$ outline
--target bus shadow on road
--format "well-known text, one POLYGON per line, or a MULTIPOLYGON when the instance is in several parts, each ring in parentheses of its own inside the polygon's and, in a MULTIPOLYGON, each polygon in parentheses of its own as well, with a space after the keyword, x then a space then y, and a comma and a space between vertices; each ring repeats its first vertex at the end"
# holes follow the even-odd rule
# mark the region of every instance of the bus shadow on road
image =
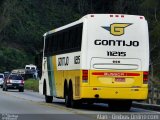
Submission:
MULTIPOLYGON (((137 109, 132 108, 128 111, 113 111, 109 109, 108 104, 104 103, 98 103, 90 104, 84 103, 82 104, 76 108, 71 108, 74 109, 81 110, 85 111, 86 110, 94 112, 126 112, 124 113, 129 112, 137 112, 140 110, 137 111, 137 109)), ((66 107, 65 104, 66 103, 62 100, 63 101, 59 101, 55 100, 54 102, 54 99, 52 104, 58 105, 62 107, 66 107)))
MULTIPOLYGON (((83 110, 96 111, 109 111, 108 106, 107 104, 97 104, 99 103, 89 104, 84 103, 82 104, 76 108, 72 108, 74 109, 83 110)), ((59 105, 63 107, 66 107, 64 102, 59 102, 56 101, 52 103, 58 105, 59 105)))

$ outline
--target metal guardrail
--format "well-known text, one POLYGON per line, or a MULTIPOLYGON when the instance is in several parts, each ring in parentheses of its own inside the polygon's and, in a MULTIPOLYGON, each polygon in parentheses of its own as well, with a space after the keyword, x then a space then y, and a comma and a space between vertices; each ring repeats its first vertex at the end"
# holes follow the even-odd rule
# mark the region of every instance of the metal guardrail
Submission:
POLYGON ((150 104, 146 103, 134 102, 132 104, 133 107, 146 109, 149 110, 160 111, 160 105, 150 104))
POLYGON ((146 102, 149 104, 153 104, 160 105, 160 90, 156 88, 151 88, 153 89, 149 89, 148 100, 146 102))
POLYGON ((134 107, 141 108, 145 109, 150 110, 160 111, 160 89, 159 91, 158 87, 152 87, 149 89, 148 98, 146 101, 142 102, 133 102, 132 106, 134 107))

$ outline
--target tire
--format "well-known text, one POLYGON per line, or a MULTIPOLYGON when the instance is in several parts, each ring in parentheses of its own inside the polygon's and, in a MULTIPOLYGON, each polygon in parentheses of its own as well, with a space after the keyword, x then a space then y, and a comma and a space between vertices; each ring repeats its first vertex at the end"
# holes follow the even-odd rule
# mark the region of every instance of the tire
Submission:
POLYGON ((132 105, 132 101, 130 100, 114 100, 116 101, 111 101, 108 103, 109 109, 109 110, 114 111, 129 111, 132 105))
POLYGON ((24 88, 20 88, 19 91, 20 92, 24 92, 24 88))
POLYGON ((45 102, 48 103, 52 103, 53 100, 53 96, 49 96, 45 95, 45 102))
POLYGON ((78 108, 80 104, 81 103, 77 100, 73 100, 73 89, 72 84, 69 85, 69 89, 65 83, 64 89, 64 91, 65 103, 66 107, 78 108))
POLYGON ((80 106, 80 101, 78 100, 73 100, 73 88, 72 86, 69 93, 70 99, 70 103, 72 108, 79 108, 80 106))
POLYGON ((48 96, 47 93, 46 81, 44 79, 43 92, 44 96, 45 94, 45 102, 48 103, 52 103, 53 99, 53 96, 48 96))
POLYGON ((67 95, 69 94, 65 94, 65 103, 66 107, 71 107, 71 100, 69 96, 67 95))
POLYGON ((4 86, 3 89, 3 91, 8 91, 7 86, 4 86))
POLYGON ((73 100, 73 90, 71 85, 69 88, 70 89, 65 90, 68 92, 65 92, 65 103, 66 107, 77 108, 78 108, 78 101, 73 100))

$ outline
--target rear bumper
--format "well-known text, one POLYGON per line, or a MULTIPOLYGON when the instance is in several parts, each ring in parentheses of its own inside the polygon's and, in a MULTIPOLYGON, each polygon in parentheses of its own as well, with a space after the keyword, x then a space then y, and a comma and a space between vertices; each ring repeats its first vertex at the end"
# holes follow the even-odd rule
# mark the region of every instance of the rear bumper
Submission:
POLYGON ((80 99, 106 99, 110 100, 108 99, 122 99, 123 101, 123 99, 127 100, 125 99, 132 100, 146 100, 148 95, 148 88, 114 88, 98 87, 97 91, 92 89, 96 87, 83 87, 82 86, 81 91, 80 99))
POLYGON ((15 89, 24 88, 24 85, 22 84, 8 84, 6 85, 8 89, 15 89))

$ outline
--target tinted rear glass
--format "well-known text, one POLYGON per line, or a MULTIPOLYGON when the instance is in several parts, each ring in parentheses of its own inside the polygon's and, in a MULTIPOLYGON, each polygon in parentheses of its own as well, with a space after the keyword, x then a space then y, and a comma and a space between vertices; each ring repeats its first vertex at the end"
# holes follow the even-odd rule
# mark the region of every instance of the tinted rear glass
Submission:
POLYGON ((18 80, 22 80, 22 77, 21 76, 17 76, 13 75, 9 77, 9 79, 18 80))
POLYGON ((3 75, 0 75, 0 78, 3 78, 3 75))
POLYGON ((35 68, 33 67, 30 69, 35 70, 35 68))
POLYGON ((30 67, 26 67, 26 69, 30 69, 30 67))

